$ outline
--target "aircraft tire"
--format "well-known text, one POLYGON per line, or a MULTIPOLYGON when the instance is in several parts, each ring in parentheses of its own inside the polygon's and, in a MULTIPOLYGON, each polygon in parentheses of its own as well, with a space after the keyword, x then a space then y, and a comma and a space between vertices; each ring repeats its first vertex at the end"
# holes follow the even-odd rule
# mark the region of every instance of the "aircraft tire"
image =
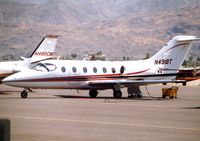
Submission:
POLYGON ((132 94, 128 94, 128 98, 133 98, 135 96, 132 94))
POLYGON ((89 92, 89 96, 92 98, 96 98, 98 94, 98 91, 96 90, 90 90, 89 92))
POLYGON ((119 91, 114 91, 113 96, 116 98, 121 98, 122 97, 122 93, 119 89, 119 91))
POLYGON ((25 90, 21 92, 21 98, 27 98, 28 96, 28 94, 25 90))
POLYGON ((185 86, 187 85, 187 82, 183 82, 182 85, 185 86))
POLYGON ((137 98, 142 98, 142 96, 139 92, 139 94, 137 94, 137 98))

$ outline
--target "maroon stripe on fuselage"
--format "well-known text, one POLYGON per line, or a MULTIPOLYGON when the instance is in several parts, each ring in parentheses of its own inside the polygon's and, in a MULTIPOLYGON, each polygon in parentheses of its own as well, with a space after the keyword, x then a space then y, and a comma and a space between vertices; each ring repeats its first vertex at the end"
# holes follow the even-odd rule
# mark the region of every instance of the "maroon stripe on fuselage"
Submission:
POLYGON ((124 74, 125 75, 133 75, 143 73, 151 69, 149 68, 147 69, 142 71, 130 73, 124 74))

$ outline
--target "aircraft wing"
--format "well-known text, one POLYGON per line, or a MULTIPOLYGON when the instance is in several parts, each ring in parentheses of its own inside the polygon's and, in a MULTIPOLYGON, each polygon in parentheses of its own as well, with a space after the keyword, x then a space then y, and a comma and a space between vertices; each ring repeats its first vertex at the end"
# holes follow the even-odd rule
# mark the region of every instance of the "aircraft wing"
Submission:
POLYGON ((154 84, 165 83, 184 83, 187 81, 183 80, 133 80, 122 79, 118 80, 100 80, 88 81, 88 84, 91 85, 97 86, 99 85, 103 86, 101 85, 120 85, 124 86, 137 85, 137 86, 140 85, 154 84))

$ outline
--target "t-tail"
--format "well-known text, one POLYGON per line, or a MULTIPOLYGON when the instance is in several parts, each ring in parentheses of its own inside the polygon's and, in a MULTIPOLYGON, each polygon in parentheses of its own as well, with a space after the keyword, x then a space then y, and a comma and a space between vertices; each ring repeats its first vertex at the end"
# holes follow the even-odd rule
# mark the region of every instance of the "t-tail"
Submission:
POLYGON ((181 66, 184 60, 184 59, 192 45, 192 42, 198 40, 200 40, 200 38, 199 38, 195 36, 177 36, 175 37, 166 44, 168 45, 165 46, 158 52, 153 56, 150 58, 148 60, 151 65, 151 69, 152 68, 157 71, 158 74, 168 74, 177 73, 181 66))
POLYGON ((29 59, 30 59, 30 63, 35 63, 43 60, 50 59, 55 57, 55 49, 57 41, 58 36, 56 35, 49 35, 45 37, 44 37, 37 47, 31 55, 29 59))

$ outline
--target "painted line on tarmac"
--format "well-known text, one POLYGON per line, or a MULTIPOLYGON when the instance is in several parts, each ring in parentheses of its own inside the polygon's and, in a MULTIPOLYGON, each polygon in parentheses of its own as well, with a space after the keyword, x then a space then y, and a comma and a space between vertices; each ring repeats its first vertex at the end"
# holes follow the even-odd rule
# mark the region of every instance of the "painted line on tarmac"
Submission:
POLYGON ((15 119, 19 119, 36 120, 46 120, 51 121, 68 122, 80 123, 95 124, 107 125, 120 126, 137 127, 152 128, 165 129, 182 130, 191 131, 200 132, 200 128, 194 128, 178 127, 169 126, 159 125, 152 125, 138 124, 130 123, 114 122, 100 121, 84 120, 68 119, 54 118, 40 117, 36 117, 20 116, 13 116, 5 115, 1 115, 1 117, 11 118, 15 119))

